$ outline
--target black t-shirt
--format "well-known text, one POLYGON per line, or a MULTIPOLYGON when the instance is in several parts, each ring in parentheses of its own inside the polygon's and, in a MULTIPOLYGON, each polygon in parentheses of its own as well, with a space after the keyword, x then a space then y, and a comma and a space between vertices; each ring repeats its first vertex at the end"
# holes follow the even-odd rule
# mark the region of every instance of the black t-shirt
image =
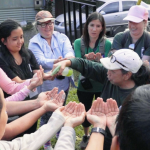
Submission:
MULTIPOLYGON (((32 78, 33 76, 33 70, 39 70, 39 66, 35 57, 31 50, 28 50, 29 56, 30 56, 28 61, 25 60, 27 59, 22 59, 22 62, 19 66, 18 64, 18 68, 17 70, 13 70, 7 61, 7 59, 3 58, 0 57, 0 66, 4 71, 10 79, 12 79, 18 76, 19 77, 23 80, 32 78), (22 77, 21 77, 16 73, 19 72, 20 72, 21 71, 24 76, 22 77)), ((8 95, 8 94, 4 92, 4 96, 7 97, 11 95, 8 95)))
POLYGON ((18 76, 23 80, 27 79, 32 78, 33 74, 33 72, 31 71, 35 70, 39 70, 39 66, 35 57, 33 53, 31 52, 33 51, 28 50, 29 56, 30 54, 29 62, 28 62, 23 59, 22 58, 22 62, 21 65, 18 65, 19 69, 20 70, 12 70, 11 65, 10 67, 9 63, 5 63, 7 62, 7 59, 5 59, 5 62, 1 57, 0 60, 0 66, 10 79, 12 79, 18 76), (25 75, 24 76, 22 79, 16 72, 19 71, 23 71, 21 72, 25 75), (26 69, 27 68, 29 69, 26 69))

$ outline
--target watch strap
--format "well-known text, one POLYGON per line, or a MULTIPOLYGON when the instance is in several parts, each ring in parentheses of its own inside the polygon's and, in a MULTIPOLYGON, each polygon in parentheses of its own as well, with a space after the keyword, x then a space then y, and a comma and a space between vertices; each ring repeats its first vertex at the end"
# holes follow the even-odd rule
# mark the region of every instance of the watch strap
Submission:
POLYGON ((100 133, 105 136, 106 136, 106 131, 104 129, 97 127, 93 128, 92 127, 91 134, 94 132, 99 133, 100 133))

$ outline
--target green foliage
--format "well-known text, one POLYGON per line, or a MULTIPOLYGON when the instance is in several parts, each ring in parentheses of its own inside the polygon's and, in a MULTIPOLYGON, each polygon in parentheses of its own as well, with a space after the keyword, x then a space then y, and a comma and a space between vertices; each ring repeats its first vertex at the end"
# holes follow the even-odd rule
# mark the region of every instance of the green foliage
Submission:
POLYGON ((150 4, 150 0, 144 0, 142 1, 148 4, 150 4))

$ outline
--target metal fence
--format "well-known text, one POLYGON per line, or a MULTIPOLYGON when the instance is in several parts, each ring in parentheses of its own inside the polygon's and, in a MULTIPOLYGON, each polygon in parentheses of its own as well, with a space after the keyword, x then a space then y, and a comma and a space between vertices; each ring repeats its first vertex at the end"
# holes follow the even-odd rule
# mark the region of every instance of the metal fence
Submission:
POLYGON ((87 18, 90 13, 96 11, 96 1, 90 0, 63 0, 64 19, 65 33, 70 39, 71 42, 73 42, 76 38, 81 36, 82 34, 83 26, 87 18))

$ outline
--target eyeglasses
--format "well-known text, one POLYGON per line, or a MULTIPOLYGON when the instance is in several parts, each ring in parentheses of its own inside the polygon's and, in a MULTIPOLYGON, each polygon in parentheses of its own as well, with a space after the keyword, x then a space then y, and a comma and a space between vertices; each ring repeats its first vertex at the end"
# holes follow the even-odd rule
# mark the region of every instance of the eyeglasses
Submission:
POLYGON ((127 68, 127 67, 118 61, 117 60, 115 56, 113 54, 110 59, 111 64, 112 63, 116 62, 126 68, 127 68))
POLYGON ((129 47, 129 49, 134 50, 135 48, 135 44, 130 44, 129 47))
POLYGON ((48 24, 49 27, 53 26, 54 22, 50 21, 52 22, 44 23, 37 23, 37 25, 39 25, 43 28, 45 28, 48 24))

